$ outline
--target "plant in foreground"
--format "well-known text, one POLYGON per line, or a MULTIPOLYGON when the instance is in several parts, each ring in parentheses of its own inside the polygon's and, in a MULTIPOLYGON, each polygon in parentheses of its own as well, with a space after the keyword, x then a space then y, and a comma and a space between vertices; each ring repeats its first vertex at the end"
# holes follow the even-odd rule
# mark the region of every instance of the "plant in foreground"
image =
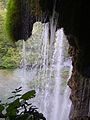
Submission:
POLYGON ((29 91, 24 94, 20 94, 21 90, 22 92, 22 87, 18 87, 20 88, 16 89, 13 91, 12 92, 13 95, 12 96, 8 98, 8 102, 4 103, 3 104, 0 100, 0 118, 4 118, 6 120, 46 120, 42 113, 40 113, 36 110, 38 109, 30 103, 29 102, 30 99, 34 97, 35 97, 36 92, 34 91, 36 90, 33 90, 29 91))

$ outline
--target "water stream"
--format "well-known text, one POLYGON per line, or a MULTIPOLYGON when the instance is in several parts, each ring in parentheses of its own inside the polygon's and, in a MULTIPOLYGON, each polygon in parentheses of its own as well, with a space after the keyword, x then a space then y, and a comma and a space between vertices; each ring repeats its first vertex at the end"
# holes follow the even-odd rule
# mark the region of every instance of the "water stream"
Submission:
POLYGON ((64 41, 63 36, 63 29, 61 29, 57 31, 56 34, 56 44, 54 54, 54 59, 53 57, 54 61, 54 65, 55 63, 54 68, 54 70, 55 74, 54 72, 55 79, 54 94, 54 98, 53 102, 54 100, 53 107, 52 116, 54 116, 50 119, 55 120, 59 119, 59 115, 60 109, 59 108, 60 104, 59 103, 61 99, 60 95, 61 87, 62 79, 60 74, 63 66, 62 67, 63 55, 63 39, 64 41))
POLYGON ((63 28, 59 29, 56 32, 56 27, 54 23, 53 25, 53 20, 50 27, 51 31, 51 33, 49 36, 49 23, 44 24, 42 35, 42 39, 40 44, 43 46, 41 46, 40 57, 40 61, 37 61, 37 63, 35 67, 29 70, 27 70, 27 64, 28 64, 26 60, 26 47, 25 42, 23 39, 22 54, 22 67, 23 65, 22 69, 18 69, 11 71, 4 70, 0 70, 0 92, 0 99, 4 99, 3 100, 8 96, 9 96, 11 91, 20 86, 24 87, 23 88, 23 92, 24 92, 31 89, 35 89, 37 94, 35 98, 31 100, 32 103, 39 108, 39 111, 43 113, 47 120, 69 120, 69 114, 71 103, 70 98, 69 100, 70 93, 70 89, 67 85, 67 83, 72 73, 72 65, 71 58, 69 57, 65 58, 65 43, 66 39, 63 30, 63 28), (13 83, 13 87, 12 85, 13 83))
POLYGON ((65 37, 63 30, 63 28, 60 29, 55 32, 56 28, 55 26, 53 27, 54 26, 50 27, 54 29, 50 37, 50 40, 53 40, 50 45, 49 40, 49 25, 47 22, 44 26, 43 37, 42 42, 41 59, 42 60, 40 70, 39 68, 39 73, 36 78, 36 82, 37 81, 40 83, 35 86, 35 88, 37 92, 37 95, 33 102, 45 116, 47 120, 68 120, 69 118, 69 114, 71 103, 70 99, 69 98, 70 94, 70 90, 68 86, 67 87, 67 83, 71 75, 72 71, 72 65, 70 57, 68 57, 66 63, 64 60, 64 54, 65 48, 64 46, 66 38, 65 37), (69 70, 67 72, 67 77, 63 79, 62 75, 63 73, 63 69, 69 70))

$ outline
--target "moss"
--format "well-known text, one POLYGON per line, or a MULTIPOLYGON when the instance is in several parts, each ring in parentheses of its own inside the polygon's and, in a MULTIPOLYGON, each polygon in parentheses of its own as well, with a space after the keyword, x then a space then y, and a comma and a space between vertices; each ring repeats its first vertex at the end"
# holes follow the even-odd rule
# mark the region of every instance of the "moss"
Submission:
POLYGON ((16 52, 16 49, 11 47, 9 48, 8 48, 7 52, 2 58, 0 62, 2 62, 0 64, 0 68, 4 68, 9 69, 18 67, 20 62, 20 55, 19 55, 17 50, 16 52))
POLYGON ((35 0, 9 0, 8 3, 7 8, 6 23, 6 27, 8 34, 11 40, 12 39, 14 41, 20 40, 21 39, 25 39, 25 40, 29 38, 27 37, 30 37, 32 30, 33 24, 36 20, 36 16, 39 16, 41 12, 39 6, 39 1, 35 0))
POLYGON ((30 0, 25 0, 27 1, 21 0, 9 0, 8 3, 7 8, 6 23, 6 27, 8 34, 11 40, 12 39, 14 41, 16 41, 20 39, 27 39, 30 35, 31 34, 30 31, 31 28, 29 28, 33 26, 30 26, 30 0))
POLYGON ((3 9, 4 10, 0 10, 0 68, 5 68, 9 69, 11 68, 15 68, 19 65, 20 59, 20 57, 19 53, 15 47, 15 46, 10 40, 7 36, 6 32, 4 26, 5 28, 5 19, 6 11, 3 9))
POLYGON ((18 39, 19 35, 18 37, 18 31, 19 33, 18 29, 20 25, 20 17, 21 17, 20 13, 19 9, 20 11, 20 4, 19 6, 20 2, 21 1, 15 0, 9 0, 8 2, 7 9, 6 22, 6 29, 8 34, 10 38, 10 39, 14 40, 14 41, 18 39), (17 34, 16 32, 15 28, 16 30, 17 28, 17 34))

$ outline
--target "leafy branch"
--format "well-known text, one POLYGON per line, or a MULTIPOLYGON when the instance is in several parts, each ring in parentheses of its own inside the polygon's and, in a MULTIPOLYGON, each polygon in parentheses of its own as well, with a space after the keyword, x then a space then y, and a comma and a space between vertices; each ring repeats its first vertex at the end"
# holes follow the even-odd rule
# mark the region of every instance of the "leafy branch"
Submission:
POLYGON ((9 102, 3 103, 0 101, 0 118, 5 118, 5 120, 46 120, 42 113, 40 113, 38 112, 36 107, 31 104, 33 103, 29 103, 29 100, 32 98, 34 98, 36 93, 35 90, 33 90, 29 91, 24 94, 20 94, 21 90, 22 92, 22 87, 18 87, 20 88, 16 89, 13 91, 12 92, 13 95, 10 97, 8 99, 9 102))

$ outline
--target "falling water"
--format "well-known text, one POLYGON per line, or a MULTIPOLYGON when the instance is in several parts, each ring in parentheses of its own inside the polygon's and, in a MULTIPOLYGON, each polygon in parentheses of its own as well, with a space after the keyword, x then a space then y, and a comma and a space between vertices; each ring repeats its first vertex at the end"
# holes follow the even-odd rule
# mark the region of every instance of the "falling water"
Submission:
POLYGON ((63 29, 61 29, 57 31, 56 34, 56 44, 54 54, 54 59, 53 57, 55 64, 54 66, 55 70, 55 81, 54 92, 54 96, 53 100, 54 98, 53 102, 54 100, 53 106, 54 104, 53 108, 53 112, 51 112, 55 114, 53 114, 51 119, 54 120, 58 120, 59 116, 58 117, 60 110, 59 112, 59 107, 60 103, 59 105, 60 98, 59 93, 60 95, 60 88, 62 80, 60 75, 62 66, 62 62, 63 58, 62 60, 63 55, 62 57, 63 53, 63 39, 64 41, 63 36, 63 29))
MULTIPOLYGON (((22 60, 23 68, 16 71, 13 79, 14 85, 18 81, 20 83, 24 90, 24 92, 31 89, 35 89, 37 94, 35 98, 33 99, 31 99, 32 104, 38 108, 39 112, 42 112, 46 118, 46 120, 69 120, 69 114, 70 110, 71 102, 69 98, 70 94, 70 90, 67 84, 68 81, 71 76, 72 72, 72 65, 71 60, 69 56, 65 58, 64 53, 65 49, 64 44, 65 46, 65 36, 63 32, 63 28, 59 29, 56 32, 56 28, 55 26, 50 28, 51 29, 53 28, 51 36, 50 41, 53 39, 52 45, 50 44, 49 39, 49 23, 45 23, 43 29, 42 40, 38 41, 38 45, 40 41, 41 49, 39 52, 40 57, 38 61, 37 61, 36 68, 34 68, 27 70, 27 66, 28 62, 26 59, 27 59, 26 43, 23 39, 22 54, 22 60), (68 75, 63 78, 62 73, 64 76, 63 72, 65 68, 66 70, 68 75), (52 50, 52 54, 50 54, 50 50, 52 50), (14 80, 15 79, 17 79, 17 81, 15 81, 14 80), (38 68, 37 66, 41 65, 38 68), (22 80, 22 84, 21 82, 22 80), (68 61, 70 62, 67 62, 68 61)), ((37 41, 38 38, 37 38, 35 42, 37 41)), ((67 44, 66 48, 68 46, 67 44)), ((52 23, 51 25, 53 25, 52 23)), ((32 50, 31 48, 30 50, 32 50)), ((36 45, 37 43, 35 44, 36 45)))
MULTIPOLYGON (((58 120, 69 120, 69 116, 71 104, 71 102, 69 98, 70 96, 70 90, 69 86, 66 86, 63 99, 62 110, 60 114, 60 119, 58 120)), ((69 63, 68 66, 70 67, 69 74, 67 81, 67 84, 70 78, 71 78, 72 72, 73 66, 72 68, 72 63, 71 59, 69 59, 69 63)))
POLYGON ((22 75, 22 81, 21 86, 22 86, 24 91, 26 91, 26 87, 27 89, 26 84, 26 50, 25 41, 23 39, 22 50, 22 66, 23 66, 22 70, 23 74, 22 72, 23 77, 22 75))
POLYGON ((26 52, 25 41, 23 39, 22 51, 22 56, 23 64, 22 62, 24 70, 26 69, 26 52))
MULTIPOLYGON (((44 84, 47 80, 48 83, 48 78, 47 74, 48 70, 48 46, 49 32, 49 25, 47 22, 45 25, 44 37, 43 42, 43 49, 44 47, 43 52, 43 58, 44 56, 43 61, 43 67, 44 71, 43 72, 45 81, 44 84)), ((46 117, 47 115, 47 102, 48 90, 48 86, 46 83, 46 86, 44 96, 44 107, 43 112, 45 115, 46 117)))
POLYGON ((49 32, 49 25, 50 24, 46 23, 44 28, 44 32, 43 36, 44 34, 43 39, 43 48, 42 53, 43 51, 42 55, 43 53, 43 63, 44 73, 46 69, 47 71, 46 67, 48 66, 48 46, 49 32))
MULTIPOLYGON (((65 49, 64 48, 65 40, 65 36, 63 30, 63 28, 59 29, 56 32, 56 22, 54 25, 53 21, 54 22, 53 20, 51 24, 50 22, 50 26, 49 25, 49 23, 45 23, 43 28, 42 37, 42 41, 41 57, 41 61, 36 63, 39 65, 40 63, 40 67, 35 70, 39 72, 38 73, 37 76, 36 74, 33 80, 36 79, 36 81, 34 84, 34 89, 36 90, 37 94, 35 99, 31 101, 39 108, 39 111, 43 113, 47 120, 69 120, 69 114, 71 103, 70 99, 69 98, 70 94, 70 90, 68 86, 67 87, 67 83, 71 75, 72 71, 72 65, 71 61, 67 64, 65 66, 64 61, 64 53, 65 49), (62 83, 64 82, 62 76, 62 72, 64 67, 65 67, 67 66, 69 67, 68 78, 67 80, 66 78, 66 83, 64 86, 64 91, 62 90, 63 88, 62 83), (49 37, 49 27, 51 31, 49 37), (50 40, 49 42, 49 38, 50 37, 50 40), (37 84, 38 82, 38 86, 37 84)), ((23 74, 22 87, 24 83, 24 87, 25 91, 27 90, 27 86, 26 84, 27 80, 26 75, 27 70, 26 69, 26 55, 25 42, 23 39, 23 47, 22 51, 23 55, 23 74)), ((32 72, 35 69, 31 69, 32 72)), ((68 59, 70 59, 69 57, 68 59)))
MULTIPOLYGON (((45 23, 43 28, 42 37, 42 43, 41 55, 41 59, 40 63, 38 60, 37 65, 41 64, 40 65, 40 67, 35 69, 36 70, 38 74, 35 74, 35 76, 33 80, 36 79, 36 81, 34 84, 34 88, 32 89, 35 89, 37 93, 36 98, 33 100, 32 101, 39 109, 39 111, 43 113, 47 120, 68 120, 69 112, 71 103, 69 99, 70 91, 69 87, 66 85, 64 87, 64 92, 62 92, 62 86, 63 80, 61 75, 63 70, 64 66, 68 66, 64 64, 64 44, 65 44, 63 28, 59 29, 56 32, 56 21, 52 21, 54 20, 52 18, 51 23, 45 23), (51 32, 49 36, 49 28, 51 32), (38 82, 38 86, 37 84, 38 82)), ((27 78, 26 74, 27 70, 26 65, 27 67, 26 58, 26 50, 25 41, 23 40, 22 54, 23 66, 23 72, 22 85, 25 92, 28 88, 27 87, 27 78)), ((68 79, 66 80, 66 84, 67 84, 72 72, 72 66, 70 61, 69 66, 70 70, 69 71, 68 79)), ((34 71, 34 69, 31 69, 31 71, 34 71)))
MULTIPOLYGON (((63 60, 64 56, 63 56, 65 40, 63 30, 63 28, 60 29, 56 31, 55 32, 56 28, 55 26, 53 27, 54 26, 50 27, 53 28, 50 40, 53 40, 52 44, 53 45, 49 44, 49 25, 47 22, 44 26, 43 34, 41 55, 42 59, 41 59, 42 61, 41 66, 39 70, 38 79, 40 78, 39 82, 41 82, 42 83, 38 85, 38 90, 36 87, 37 95, 35 105, 38 106, 39 110, 44 114, 47 120, 68 120, 68 118, 70 107, 70 103, 71 103, 69 99, 70 91, 69 87, 65 85, 66 87, 64 91, 65 91, 62 96, 62 86, 63 80, 61 76, 62 70, 64 66, 68 66, 62 63, 65 61, 63 60), (63 119, 64 115, 65 112, 67 117, 63 119), (37 103, 38 99, 40 100, 40 104, 37 103), (51 53, 50 50, 52 50, 52 54, 49 53, 51 53), (39 98, 38 96, 39 94, 39 98), (69 110, 66 110, 67 109, 69 110)), ((69 78, 71 74, 71 63, 68 64, 70 65, 68 65, 70 69, 69 74, 69 78)), ((51 25, 53 25, 52 23, 51 25)), ((66 83, 67 85, 67 82, 66 83)))

